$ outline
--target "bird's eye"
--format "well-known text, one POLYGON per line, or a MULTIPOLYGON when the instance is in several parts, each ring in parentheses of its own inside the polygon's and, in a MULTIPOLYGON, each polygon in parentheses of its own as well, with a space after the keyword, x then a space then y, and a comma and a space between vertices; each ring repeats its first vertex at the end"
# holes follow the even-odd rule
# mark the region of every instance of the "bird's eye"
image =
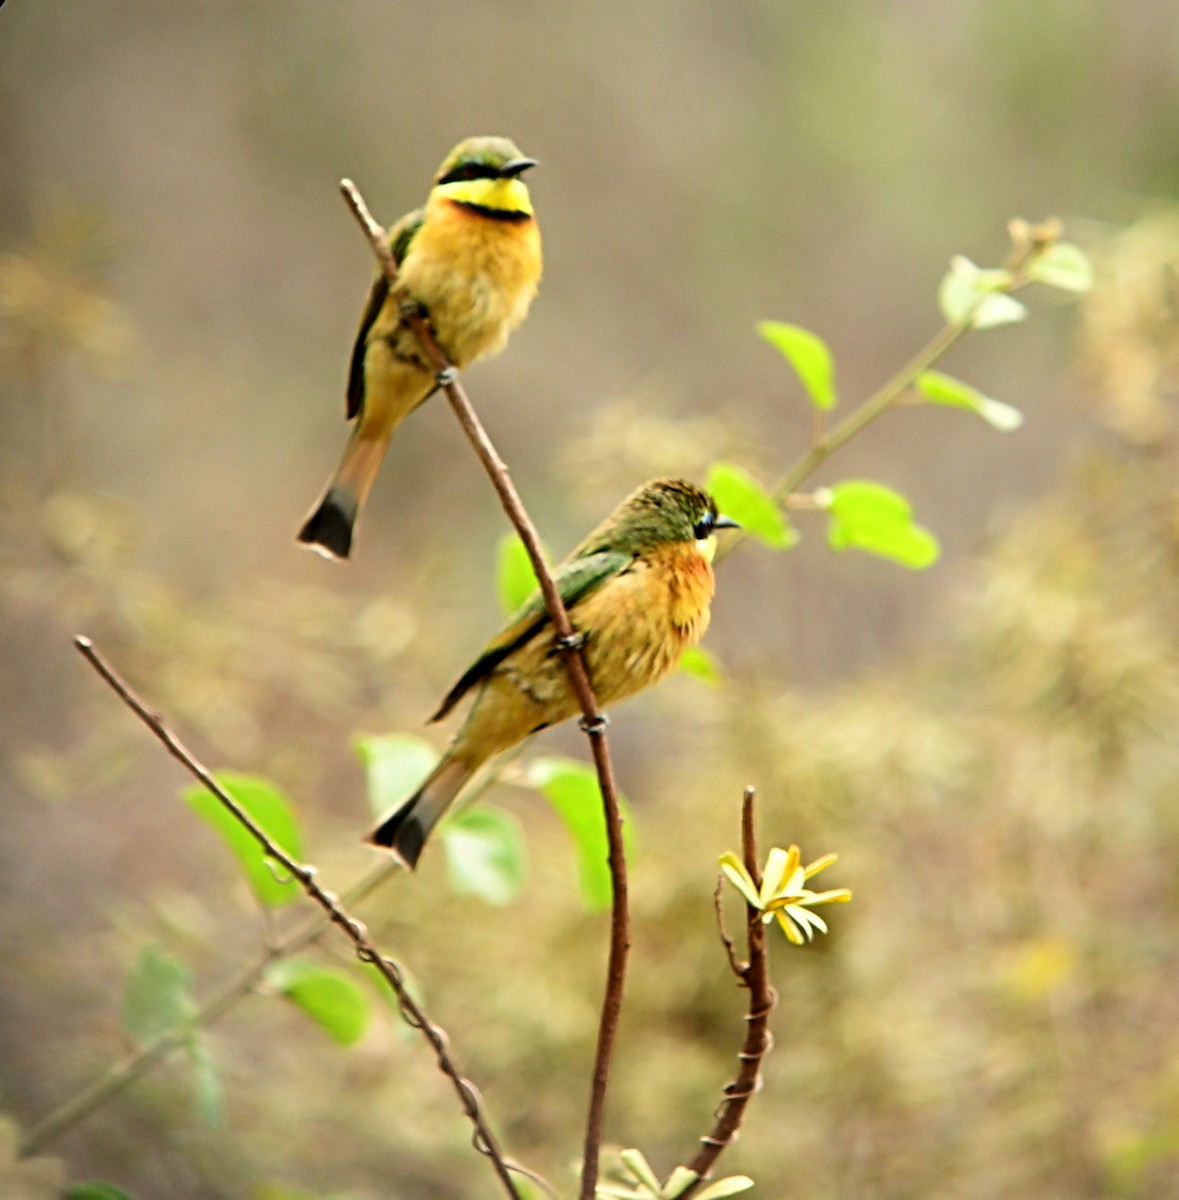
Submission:
POLYGON ((710 536, 714 530, 715 520, 714 513, 707 512, 695 526, 693 531, 694 535, 697 540, 704 540, 710 536))

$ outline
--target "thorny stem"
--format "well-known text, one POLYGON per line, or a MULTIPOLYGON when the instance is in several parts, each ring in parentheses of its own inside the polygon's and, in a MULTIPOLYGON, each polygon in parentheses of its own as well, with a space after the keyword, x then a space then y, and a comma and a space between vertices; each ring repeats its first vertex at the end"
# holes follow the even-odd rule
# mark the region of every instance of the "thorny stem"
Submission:
MULTIPOLYGON (((746 1036, 738 1055, 740 1064, 736 1078, 724 1088, 724 1099, 718 1109, 713 1129, 700 1139, 701 1148, 687 1167, 701 1178, 681 1195, 686 1199, 704 1182, 724 1149, 736 1140, 748 1102, 761 1088, 761 1064, 774 1043, 769 1030, 769 1018, 778 997, 769 980, 766 928, 757 909, 746 905, 746 927, 748 962, 736 962, 731 942, 721 925, 722 936, 730 963, 740 983, 749 993, 746 1036)), ((745 789, 742 808, 742 848, 744 864, 757 888, 761 885, 754 817, 754 788, 745 789)))
MULTIPOLYGON (((630 944, 627 876, 617 789, 605 734, 606 722, 597 704, 581 652, 581 646, 544 557, 539 536, 513 484, 507 468, 483 428, 444 352, 439 346, 426 316, 407 307, 401 320, 415 333, 457 418, 492 481, 507 516, 519 534, 527 552, 556 633, 557 645, 565 651, 565 662, 571 685, 584 715, 580 726, 588 736, 599 783, 605 817, 612 888, 612 914, 606 985, 599 1026, 586 1128, 579 1200, 592 1200, 596 1187, 604 1121, 605 1100, 622 1002, 630 944)), ((386 233, 374 219, 353 182, 343 179, 340 186, 346 202, 362 228, 392 289, 397 283, 397 267, 390 250, 386 233)))
MULTIPOLYGON (((337 897, 318 884, 316 868, 299 863, 271 838, 171 731, 160 716, 148 709, 140 698, 102 656, 88 637, 80 636, 74 640, 77 648, 103 679, 167 749, 169 753, 203 784, 251 835, 267 857, 283 868, 326 913, 324 924, 335 924, 349 937, 360 960, 372 964, 394 992, 404 1021, 422 1033, 433 1049, 440 1070, 451 1082, 474 1129, 472 1143, 488 1159, 512 1200, 522 1200, 510 1172, 515 1171, 537 1179, 533 1173, 506 1159, 484 1116, 478 1091, 472 1082, 462 1075, 450 1054, 446 1032, 431 1022, 405 986, 403 970, 395 960, 381 953, 370 938, 364 924, 354 918, 337 897)), ((228 986, 218 998, 224 1008, 234 1001, 228 986)), ((141 1064, 136 1070, 136 1077, 148 1068, 141 1064)))

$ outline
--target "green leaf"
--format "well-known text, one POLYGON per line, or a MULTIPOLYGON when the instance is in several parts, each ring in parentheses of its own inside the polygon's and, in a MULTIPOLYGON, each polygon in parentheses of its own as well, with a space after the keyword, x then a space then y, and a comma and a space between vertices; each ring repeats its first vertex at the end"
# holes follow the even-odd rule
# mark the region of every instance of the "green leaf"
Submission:
POLYGON ((754 1186, 754 1182, 750 1177, 743 1175, 735 1175, 714 1182, 696 1195, 695 1200, 720 1200, 747 1190, 754 1186))
POLYGON ((790 363, 798 375, 816 408, 826 411, 834 408, 837 400, 834 384, 834 367, 831 353, 825 342, 815 334, 799 326, 778 321, 764 320, 755 326, 760 336, 779 351, 790 363))
POLYGON ((373 815, 379 817, 408 798, 422 782, 437 763, 439 755, 432 745, 420 737, 402 734, 384 735, 361 735, 355 738, 353 743, 366 770, 368 801, 373 815))
POLYGON ((701 646, 695 645, 687 648, 680 657, 679 669, 686 674, 710 686, 717 686, 723 682, 724 676, 719 664, 715 657, 701 646))
POLYGON ((192 977, 189 968, 181 960, 153 945, 148 945, 141 953, 128 979, 122 1003, 121 1018, 124 1029, 136 1043, 144 1045, 188 1022, 197 1010, 192 993, 192 977))
POLYGON ((526 549, 518 534, 510 533, 501 538, 497 551, 497 592, 501 609, 505 615, 511 615, 519 609, 538 587, 538 582, 526 549))
POLYGON ((279 962, 267 972, 267 982, 277 991, 296 1005, 341 1045, 350 1045, 359 1040, 367 1026, 370 1012, 368 996, 352 976, 334 968, 326 967, 307 959, 290 959, 279 962))
POLYGON ((198 1117, 205 1125, 216 1128, 224 1127, 226 1120, 226 1105, 225 1094, 214 1062, 204 1042, 194 1035, 188 1047, 193 1076, 193 1093, 195 1106, 198 1117))
POLYGON ((994 427, 1002 431, 1011 431, 1020 427, 1023 422, 1023 414, 1014 407, 986 396, 969 385, 937 371, 926 371, 915 379, 915 386, 928 401, 936 404, 963 408, 975 413, 994 427))
POLYGON ((65 1200, 133 1200, 130 1194, 112 1184, 102 1181, 91 1181, 74 1184, 68 1187, 64 1194, 65 1200))
MULTIPOLYGON (((214 795, 201 785, 192 785, 182 789, 182 795, 189 805, 221 835, 239 862, 251 888, 260 902, 272 908, 292 902, 302 893, 299 885, 293 880, 283 877, 281 867, 267 859, 257 841, 214 795)), ((218 782, 277 845, 293 858, 300 859, 302 852, 300 831, 290 802, 274 784, 260 777, 222 771, 216 777, 218 782)))
POLYGON ((1012 284, 1011 272, 1004 270, 983 270, 964 256, 956 256, 951 262, 950 270, 940 284, 938 298, 942 315, 948 323, 957 325, 964 324, 977 329, 982 329, 1022 320, 1027 316, 1027 309, 1004 291, 1012 284))
POLYGON ((781 507, 771 494, 749 473, 735 464, 722 461, 713 464, 708 473, 706 489, 717 503, 718 511, 738 522, 745 531, 772 547, 781 549, 790 547, 798 541, 798 535, 789 524, 781 507))
POLYGON ((643 1153, 635 1147, 621 1150, 618 1156, 623 1164, 637 1180, 654 1194, 658 1196, 661 1190, 660 1184, 643 1153))
MULTIPOLYGON (((542 793, 562 819, 573 839, 576 851, 579 886, 583 902, 589 911, 604 911, 611 905, 611 883, 607 860, 608 849, 602 803, 595 769, 579 761, 559 756, 532 759, 526 770, 526 782, 542 793)), ((633 851, 633 823, 626 800, 619 794, 619 804, 624 823, 623 830, 624 849, 629 857, 633 851)))
POLYGON ((1028 268, 1028 275, 1031 279, 1049 286, 1076 293, 1084 293, 1092 288, 1094 275, 1091 262, 1080 247, 1071 243, 1056 243, 1031 262, 1028 268))
POLYGON ((506 812, 484 805, 462 811, 444 825, 441 836, 446 855, 450 885, 456 893, 475 895, 494 905, 507 905, 518 896, 523 886, 525 874, 525 847, 519 823, 506 812))
POLYGON ((661 1195, 666 1200, 673 1200, 680 1195, 690 1186, 696 1183, 700 1176, 683 1165, 675 1167, 663 1186, 661 1195))
POLYGON ((836 550, 854 548, 890 559, 913 569, 923 569, 935 562, 939 554, 938 542, 931 533, 913 522, 911 507, 902 495, 880 484, 867 481, 849 481, 815 492, 817 501, 830 512, 828 543, 836 550))

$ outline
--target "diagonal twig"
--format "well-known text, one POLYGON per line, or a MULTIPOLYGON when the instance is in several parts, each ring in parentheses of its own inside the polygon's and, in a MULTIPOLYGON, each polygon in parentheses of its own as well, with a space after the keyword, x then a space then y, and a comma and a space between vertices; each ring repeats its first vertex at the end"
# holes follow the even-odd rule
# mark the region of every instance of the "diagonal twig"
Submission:
POLYGON ((522 1200, 511 1172, 538 1179, 534 1173, 506 1159, 483 1113, 478 1088, 459 1071, 449 1051, 447 1032, 432 1022, 407 989, 401 965, 378 949, 369 936, 366 927, 343 907, 337 897, 319 885, 316 868, 301 863, 281 848, 170 730, 160 715, 150 710, 86 636, 74 638, 77 648, 107 684, 181 764, 212 793, 258 843, 263 853, 283 868, 324 911, 331 923, 340 927, 352 942, 358 959, 373 965, 395 994, 403 1019, 420 1033, 432 1047, 440 1070, 451 1082, 474 1129, 472 1143, 490 1162, 512 1200, 522 1200))
MULTIPOLYGON (((580 1200, 593 1200, 604 1122, 605 1099, 621 1007, 630 945, 627 877, 618 794, 605 733, 607 723, 597 704, 581 652, 582 640, 574 629, 547 564, 537 532, 513 484, 507 468, 483 428, 460 383, 456 372, 437 342, 426 315, 406 305, 401 318, 417 338, 462 427, 492 481, 507 516, 519 534, 527 552, 564 656, 569 679, 583 713, 580 725, 588 737, 599 783, 605 817, 612 888, 612 919, 605 994, 600 1018, 584 1144, 580 1200)), ((375 221, 355 185, 345 178, 340 186, 345 200, 362 229, 392 289, 397 283, 397 267, 391 252, 386 231, 375 221)))

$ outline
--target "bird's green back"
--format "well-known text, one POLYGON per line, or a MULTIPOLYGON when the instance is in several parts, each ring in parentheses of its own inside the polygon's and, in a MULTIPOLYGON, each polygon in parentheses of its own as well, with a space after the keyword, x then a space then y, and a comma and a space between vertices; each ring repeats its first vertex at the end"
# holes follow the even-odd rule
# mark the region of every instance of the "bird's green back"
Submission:
MULTIPOLYGON (((487 646, 481 655, 455 684, 430 720, 435 721, 443 718, 474 685, 487 677, 507 656, 534 637, 549 623, 550 618, 542 595, 538 589, 512 617, 506 626, 487 646)), ((606 550, 580 556, 571 556, 554 571, 554 583, 567 610, 574 610, 578 604, 609 580, 627 568, 633 560, 630 554, 606 550)))
MULTIPOLYGON (((364 362, 368 333, 384 305, 389 294, 389 284, 384 272, 378 267, 360 323, 350 359, 347 392, 347 418, 351 419, 357 416, 363 407, 365 383, 364 378, 364 362)), ((418 209, 403 216, 389 231, 388 240, 394 262, 400 267, 408 251, 413 238, 423 224, 424 210, 418 209)))

